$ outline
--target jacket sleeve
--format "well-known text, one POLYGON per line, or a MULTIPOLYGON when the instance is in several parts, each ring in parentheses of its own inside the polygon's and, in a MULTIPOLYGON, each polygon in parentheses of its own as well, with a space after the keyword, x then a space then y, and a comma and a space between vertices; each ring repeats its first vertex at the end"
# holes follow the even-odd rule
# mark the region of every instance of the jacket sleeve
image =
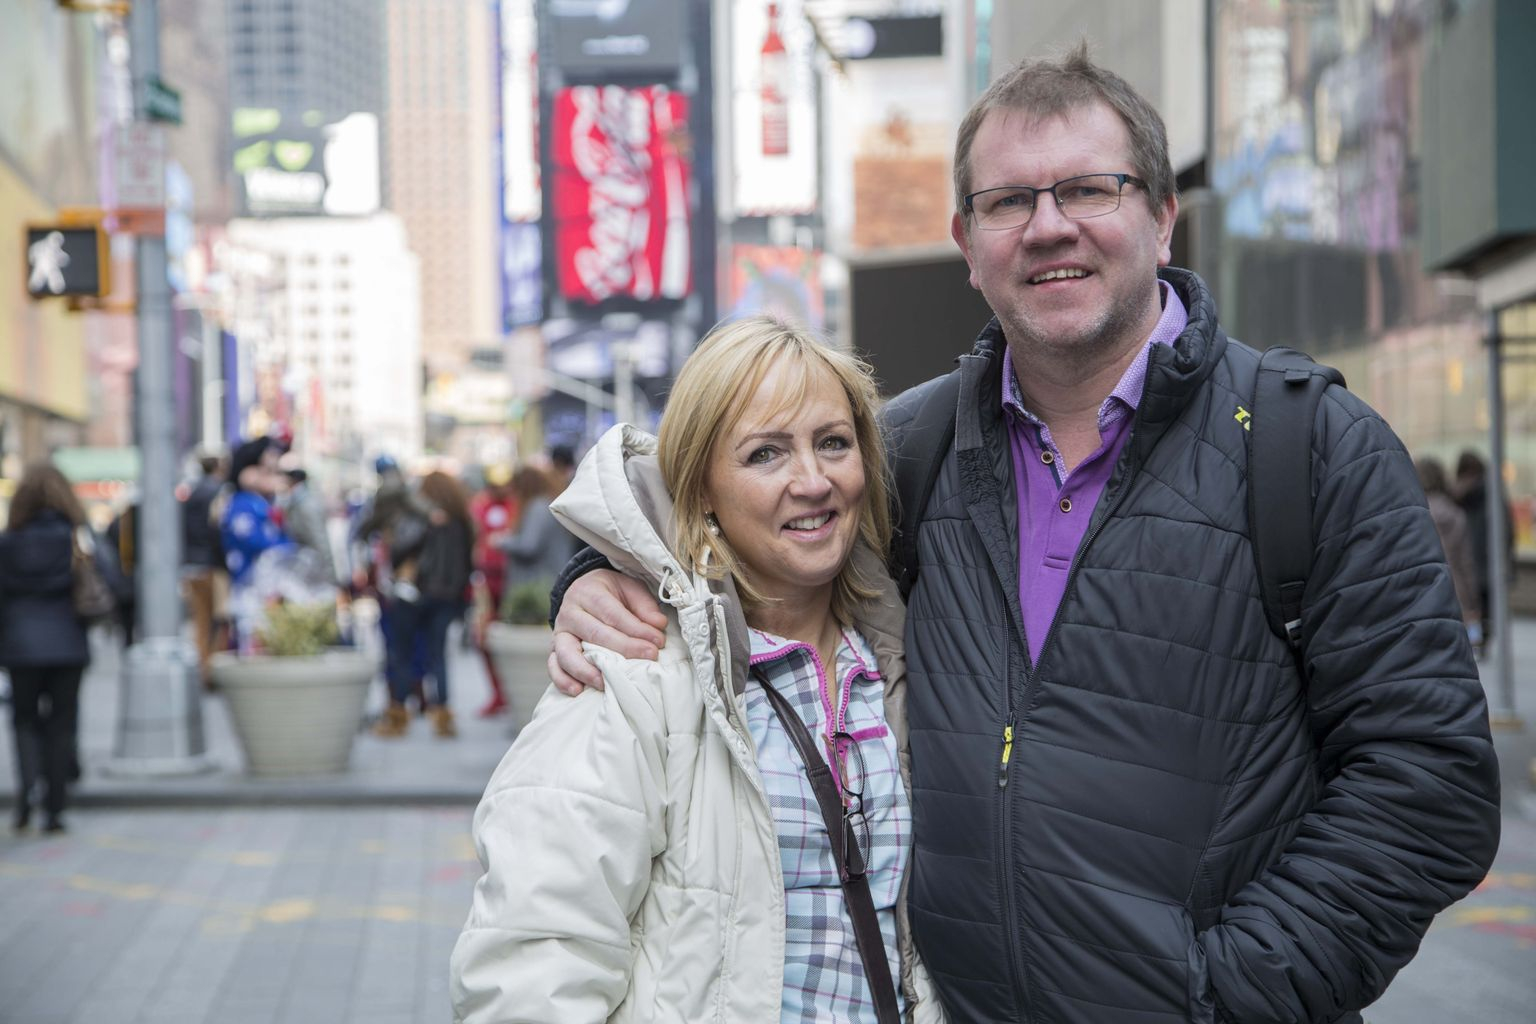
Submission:
POLYGON ((649 886, 651 862, 664 848, 664 730, 659 687, 647 677, 659 669, 655 662, 626 662, 602 650, 594 656, 608 684, 603 691, 588 690, 575 698, 545 699, 497 769, 474 816, 474 840, 485 873, 476 885, 469 917, 451 955, 450 980, 455 1020, 467 1024, 607 1020, 627 992, 632 961, 631 924, 649 886))
POLYGON ((1351 395, 1330 388, 1314 431, 1314 558, 1302 615, 1306 712, 1318 755, 1322 789, 1288 846, 1265 872, 1231 896, 1216 925, 1199 934, 1191 955, 1205 963, 1218 1019, 1249 1021, 1327 1021, 1373 1002, 1414 954, 1433 917, 1481 881, 1495 854, 1499 831, 1498 775, 1484 697, 1437 534, 1406 450, 1382 420, 1351 395))

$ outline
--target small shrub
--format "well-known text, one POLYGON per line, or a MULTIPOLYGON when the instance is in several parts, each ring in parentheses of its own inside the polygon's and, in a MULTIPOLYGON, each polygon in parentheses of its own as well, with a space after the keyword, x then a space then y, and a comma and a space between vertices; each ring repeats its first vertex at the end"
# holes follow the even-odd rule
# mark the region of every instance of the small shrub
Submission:
POLYGON ((498 615, 502 622, 515 625, 548 625, 550 609, 550 584, 546 581, 529 581, 509 586, 504 593, 498 615))
POLYGON ((334 604, 302 604, 285 602, 270 605, 266 610, 266 624, 255 632, 261 653, 280 657, 309 656, 322 653, 339 639, 339 631, 334 604))

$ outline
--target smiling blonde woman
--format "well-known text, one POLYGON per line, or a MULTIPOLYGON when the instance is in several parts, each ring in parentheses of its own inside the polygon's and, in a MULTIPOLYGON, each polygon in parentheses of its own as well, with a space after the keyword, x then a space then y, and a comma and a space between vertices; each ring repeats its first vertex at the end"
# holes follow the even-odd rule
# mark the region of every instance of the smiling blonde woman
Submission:
POLYGON ((624 425, 601 438, 553 509, 567 527, 657 594, 668 617, 667 640, 658 661, 627 660, 599 646, 586 648, 607 684, 573 699, 550 693, 498 768, 475 815, 475 840, 485 872, 452 958, 453 999, 460 1021, 939 1021, 943 1019, 909 939, 903 901, 911 844, 904 700, 903 608, 879 555, 889 540, 887 485, 868 367, 779 321, 757 316, 720 327, 703 341, 678 375, 657 439, 624 425))

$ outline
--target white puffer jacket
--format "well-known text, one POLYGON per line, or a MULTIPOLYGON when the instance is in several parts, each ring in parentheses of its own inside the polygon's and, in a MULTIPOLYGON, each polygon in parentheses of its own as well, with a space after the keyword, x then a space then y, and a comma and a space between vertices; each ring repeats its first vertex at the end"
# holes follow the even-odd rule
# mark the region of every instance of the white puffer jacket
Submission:
MULTIPOLYGON (((451 983, 456 1020, 476 1024, 629 1021, 740 1024, 780 1021, 785 940, 784 894, 777 841, 741 703, 748 649, 745 625, 732 589, 685 573, 669 551, 671 508, 654 456, 654 438, 622 425, 603 435, 553 509, 566 526, 657 592, 671 621, 659 662, 626 661, 607 649, 587 647, 607 686, 572 699, 550 691, 497 769, 474 816, 474 837, 485 874, 476 887, 471 913, 451 956, 451 983)), ((902 607, 892 587, 854 621, 875 652, 886 685, 884 706, 907 768, 902 607)), ((913 949, 902 900, 897 917, 909 1022, 944 1020, 913 949)), ((880 561, 863 549, 855 556, 880 561)))

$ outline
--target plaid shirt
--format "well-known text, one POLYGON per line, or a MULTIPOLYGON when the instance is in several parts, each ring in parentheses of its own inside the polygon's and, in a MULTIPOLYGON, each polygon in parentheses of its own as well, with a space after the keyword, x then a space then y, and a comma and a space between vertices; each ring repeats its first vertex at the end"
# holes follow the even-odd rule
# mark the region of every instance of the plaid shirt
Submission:
MULTIPOLYGON (((826 829, 802 761, 755 678, 749 677, 745 693, 747 722, 776 827, 786 894, 786 945, 782 1022, 875 1022, 876 1017, 826 829)), ((761 667, 775 689, 794 707, 826 757, 835 731, 855 736, 866 769, 861 788, 872 848, 866 858, 870 889, 902 1006, 894 910, 911 850, 911 818, 907 795, 900 777, 896 744, 884 718, 883 684, 868 644, 855 630, 845 629, 836 654, 839 702, 834 708, 821 661, 812 647, 751 629, 751 664, 761 667)), ((827 758, 835 776, 841 779, 850 754, 840 750, 838 759, 827 758)))

